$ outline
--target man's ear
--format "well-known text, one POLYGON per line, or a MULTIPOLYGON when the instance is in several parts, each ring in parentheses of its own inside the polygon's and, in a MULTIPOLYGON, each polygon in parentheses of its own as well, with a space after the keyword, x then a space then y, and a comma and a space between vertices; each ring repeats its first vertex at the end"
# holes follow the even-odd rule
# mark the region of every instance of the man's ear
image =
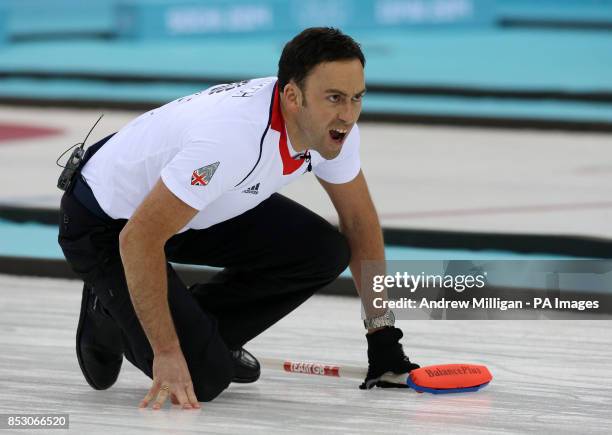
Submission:
POLYGON ((302 105, 303 99, 303 95, 298 85, 292 80, 284 86, 283 92, 285 103, 286 108, 293 112, 297 112, 302 105))

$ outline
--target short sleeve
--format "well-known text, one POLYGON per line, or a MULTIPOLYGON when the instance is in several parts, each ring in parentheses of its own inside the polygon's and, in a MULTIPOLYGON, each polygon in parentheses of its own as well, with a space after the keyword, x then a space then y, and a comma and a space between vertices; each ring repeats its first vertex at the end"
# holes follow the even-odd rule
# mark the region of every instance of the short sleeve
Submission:
POLYGON ((181 200, 191 207, 200 211, 233 187, 239 175, 236 167, 235 160, 229 151, 231 148, 215 142, 194 141, 185 145, 161 171, 161 179, 169 190, 181 200))
POLYGON ((312 168, 315 176, 333 184, 341 184, 346 183, 354 179, 358 174, 361 168, 360 155, 359 156, 360 136, 358 126, 355 125, 347 138, 339 155, 335 158, 331 160, 324 160, 312 168))

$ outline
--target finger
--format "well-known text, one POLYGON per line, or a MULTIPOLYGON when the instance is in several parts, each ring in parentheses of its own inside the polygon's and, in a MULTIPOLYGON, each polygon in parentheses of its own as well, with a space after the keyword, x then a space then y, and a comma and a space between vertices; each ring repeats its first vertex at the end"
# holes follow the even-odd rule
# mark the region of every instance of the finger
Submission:
POLYGON ((408 384, 404 384, 386 381, 384 380, 379 380, 376 384, 377 387, 382 388, 409 388, 408 384))
POLYGON ((176 392, 176 397, 180 405, 185 409, 191 408, 191 405, 188 400, 184 388, 179 388, 176 392))
POLYGON ((179 401, 177 399, 175 394, 171 394, 170 396, 172 404, 177 405, 179 405, 179 401))
POLYGON ((148 405, 153 399, 156 396, 159 389, 159 385, 156 383, 154 383, 139 405, 140 408, 146 408, 148 405))
POLYGON ((379 378, 372 378, 370 379, 366 379, 358 388, 363 390, 366 389, 368 390, 373 388, 379 380, 379 378))
POLYGON ((201 408, 201 406, 194 392, 193 386, 194 385, 190 382, 186 389, 188 399, 192 406, 197 409, 201 408))
POLYGON ((153 409, 157 410, 161 408, 169 395, 169 389, 167 388, 162 388, 164 387, 160 388, 155 401, 153 405, 153 409))

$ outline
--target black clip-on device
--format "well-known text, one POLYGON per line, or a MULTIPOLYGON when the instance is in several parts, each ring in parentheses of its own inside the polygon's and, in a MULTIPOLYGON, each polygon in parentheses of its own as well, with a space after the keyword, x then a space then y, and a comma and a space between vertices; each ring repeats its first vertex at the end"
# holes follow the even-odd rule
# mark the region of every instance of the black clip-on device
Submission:
POLYGON ((57 165, 63 168, 63 169, 58 179, 57 187, 63 191, 67 191, 71 184, 77 171, 80 169, 85 153, 84 145, 93 130, 102 118, 102 114, 94 124, 82 142, 76 144, 69 148, 60 155, 56 161, 57 165), (75 147, 76 147, 67 161, 65 166, 60 165, 59 161, 68 151, 75 147))

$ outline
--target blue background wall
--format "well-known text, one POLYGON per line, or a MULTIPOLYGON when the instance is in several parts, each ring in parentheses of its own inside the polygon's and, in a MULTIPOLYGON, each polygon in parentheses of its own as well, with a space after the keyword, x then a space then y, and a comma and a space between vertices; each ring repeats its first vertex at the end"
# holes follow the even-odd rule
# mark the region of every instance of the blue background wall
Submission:
POLYGON ((218 82, 276 74, 276 63, 284 43, 299 30, 310 25, 337 25, 361 42, 368 61, 366 72, 369 91, 363 115, 450 120, 450 124, 460 119, 550 121, 557 125, 596 125, 612 130, 612 0, 296 0, 210 0, 206 1, 180 0, 3 0, 0 5, 0 61, 0 101, 11 102, 28 100, 153 105, 157 105, 218 82))

